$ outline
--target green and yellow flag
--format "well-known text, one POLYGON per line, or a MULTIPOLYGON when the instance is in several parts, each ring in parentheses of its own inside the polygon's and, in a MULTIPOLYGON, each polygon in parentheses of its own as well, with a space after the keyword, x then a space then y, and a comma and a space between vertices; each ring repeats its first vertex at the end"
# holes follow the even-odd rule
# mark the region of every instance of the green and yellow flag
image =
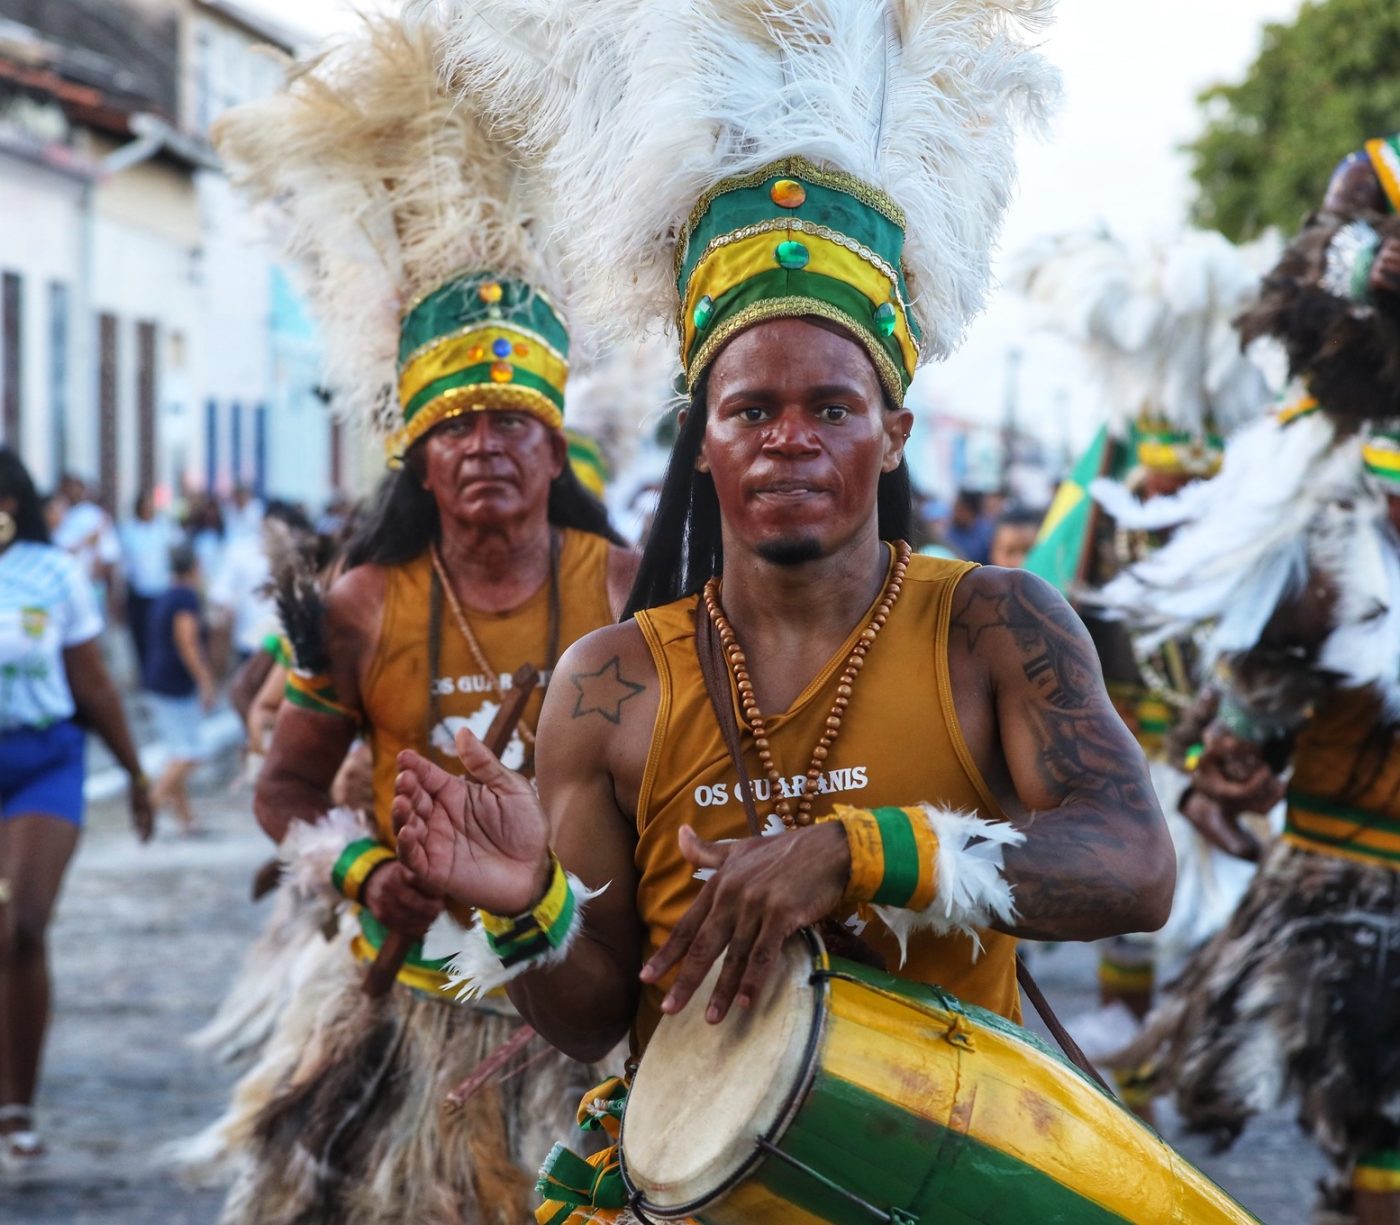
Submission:
POLYGON ((1087 489, 1093 480, 1108 473, 1117 449, 1105 424, 1099 431, 1068 477, 1060 485, 1042 524, 1036 541, 1026 560, 1025 568, 1065 592, 1081 575, 1093 525, 1093 501, 1087 489))

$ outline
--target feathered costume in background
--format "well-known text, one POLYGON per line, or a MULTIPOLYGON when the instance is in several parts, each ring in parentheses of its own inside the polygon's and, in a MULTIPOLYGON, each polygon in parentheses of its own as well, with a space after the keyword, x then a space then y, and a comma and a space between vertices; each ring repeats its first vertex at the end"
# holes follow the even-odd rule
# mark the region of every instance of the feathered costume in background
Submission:
MULTIPOLYGON (((1270 850, 1230 923, 1194 957, 1129 1053, 1159 1090, 1172 1091, 1188 1125, 1230 1144, 1251 1115, 1291 1098, 1299 1104, 1299 1121, 1333 1161, 1337 1175, 1316 1221, 1349 1222, 1348 1186, 1392 1191, 1400 1132, 1400 1054, 1392 1038, 1400 1019, 1400 865, 1386 850, 1395 807, 1400 658, 1400 542, 1388 519, 1385 495, 1400 492, 1384 422, 1400 408, 1400 339, 1395 302, 1361 300, 1342 290, 1328 267, 1350 220, 1323 216, 1292 243, 1240 323, 1244 340, 1271 335, 1285 346, 1298 387, 1288 408, 1239 432, 1228 444, 1221 474, 1205 486, 1170 543, 1102 591, 1103 605, 1154 641, 1202 628, 1209 658, 1229 665, 1228 695, 1266 726, 1296 729, 1284 838, 1270 850), (1320 645, 1270 648, 1264 632, 1279 611, 1320 594, 1327 619, 1320 645)), ((1396 221, 1376 221, 1378 233, 1397 233, 1396 221)))
MULTIPOLYGON (((443 25, 451 79, 549 176, 557 202, 555 238, 578 292, 573 304, 602 337, 664 331, 679 345, 685 386, 694 393, 722 345, 746 328, 770 319, 815 317, 840 327, 867 352, 891 404, 901 404, 918 363, 950 353, 985 300, 996 234, 1015 179, 1014 127, 1041 118, 1057 86, 1054 72, 1021 39, 1049 19, 1048 0, 419 0, 443 25)), ((563 1161, 544 1170, 547 1201, 536 1219, 557 1225, 614 1219, 626 1202, 615 1160, 599 1154, 591 1171, 563 1161)), ((949 863, 983 823, 972 817, 944 847, 949 863)), ((929 926, 934 918, 921 912, 900 919, 929 926)))
MULTIPOLYGON (((1256 298, 1261 277, 1278 255, 1278 243, 1267 239, 1249 248, 1237 248, 1216 232, 1188 231, 1173 241, 1140 249, 1099 230, 1048 238, 1020 253, 1009 270, 1007 286, 1027 298, 1036 324, 1075 345, 1103 391, 1111 446, 1126 451, 1122 479, 1102 475, 1087 487, 1102 516, 1086 547, 1097 551, 1086 582, 1099 584, 1190 516, 1195 501, 1209 496, 1207 478, 1216 470, 1225 438, 1263 413, 1272 396, 1265 370, 1242 350, 1234 318, 1256 298), (1143 496, 1149 471, 1190 480, 1173 495, 1143 496), (1103 544, 1111 532, 1115 544, 1111 560, 1103 544)), ((1168 759, 1161 723, 1174 720, 1191 701, 1202 679, 1190 640, 1130 652, 1122 630, 1096 623, 1095 639, 1113 641, 1103 664, 1107 678, 1130 687, 1118 700, 1132 702, 1157 792, 1177 849, 1177 891, 1171 919, 1157 934, 1119 938, 1107 964, 1133 966, 1146 991, 1152 956, 1147 949, 1182 952, 1213 934, 1232 913, 1248 881, 1249 867, 1209 846, 1176 811, 1188 779, 1168 759)), ((1076 603, 1092 606, 1094 594, 1080 585, 1065 592, 1076 603)))
MULTIPOLYGON (((1261 415, 1272 395, 1265 369, 1242 350, 1233 320, 1256 296, 1261 276, 1277 256, 1277 244, 1268 239, 1241 249, 1214 232, 1188 231, 1172 242, 1138 250, 1102 231, 1045 239, 1021 253, 1009 269, 1007 285, 1030 301, 1037 325, 1076 345, 1102 388, 1113 436, 1138 443, 1137 465, 1205 477, 1216 470, 1222 439, 1261 415)), ((1090 492, 1123 527, 1153 531, 1177 523, 1189 510, 1192 491, 1173 499, 1137 500, 1132 476, 1125 482, 1102 479, 1090 492)))
MULTIPOLYGON (((368 19, 360 32, 291 70, 283 92, 224 115, 214 136, 235 184, 279 211, 283 254, 296 269, 324 339, 327 376, 338 411, 385 438, 392 460, 447 417, 490 408, 529 412, 556 429, 562 424, 568 341, 557 307, 563 283, 539 249, 547 231, 528 179, 461 101, 442 91, 431 36, 388 19, 368 19)), ((350 950, 365 934, 352 909, 330 888, 331 870, 373 830, 357 816, 336 810, 314 825, 294 822, 282 847, 290 889, 340 913, 335 940, 314 944, 296 964, 302 980, 225 1116, 187 1146, 184 1157, 238 1173, 221 1219, 227 1225, 364 1225, 392 1221, 515 1224, 529 1215, 534 1171, 569 1118, 568 1098, 590 1082, 590 1071, 549 1049, 521 1058, 518 1043, 457 1111, 444 1110, 444 1099, 521 1029, 521 1020, 503 997, 464 1007, 441 993, 399 984, 377 1001, 364 995, 364 961, 350 950)), ((284 615, 300 664, 315 665, 319 591, 291 580, 284 615)), ((425 963, 452 951, 435 926, 422 943, 425 963)))

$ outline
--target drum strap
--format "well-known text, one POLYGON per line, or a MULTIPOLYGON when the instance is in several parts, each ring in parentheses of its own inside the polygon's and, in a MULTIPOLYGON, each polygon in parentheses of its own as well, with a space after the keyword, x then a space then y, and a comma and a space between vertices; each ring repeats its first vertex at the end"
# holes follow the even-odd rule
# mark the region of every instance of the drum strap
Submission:
POLYGON ((1024 960, 1018 955, 1016 959, 1018 983, 1068 1059, 1083 1073, 1096 1083, 1107 1094, 1115 1096, 1104 1079, 1093 1064, 1084 1054, 1068 1031, 1060 1021, 1032 975, 1024 960))
MULTIPOLYGON (((749 774, 744 760, 739 728, 733 705, 728 666, 720 639, 704 600, 699 600, 696 609, 696 647, 702 677, 723 737, 738 776, 745 813, 752 837, 762 836, 762 826, 755 808, 749 774)), ((1060 1021, 1023 960, 1018 956, 1015 961, 1019 985, 1066 1056, 1077 1068, 1112 1096, 1112 1091, 1060 1021)), ((869 959, 858 954, 856 960, 869 959)))
POLYGON ((733 705, 728 666, 719 636, 704 600, 699 600, 696 609, 697 653, 703 680, 729 754, 737 772, 743 805, 751 835, 758 838, 762 833, 762 825, 757 816, 750 779, 743 755, 739 729, 733 705))

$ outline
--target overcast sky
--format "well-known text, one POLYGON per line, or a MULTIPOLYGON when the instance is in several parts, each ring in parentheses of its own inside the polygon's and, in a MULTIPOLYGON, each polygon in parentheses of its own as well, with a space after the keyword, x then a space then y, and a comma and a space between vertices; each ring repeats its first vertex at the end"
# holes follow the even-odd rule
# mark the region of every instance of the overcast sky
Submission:
MULTIPOLYGON (((1194 99, 1203 88, 1218 81, 1239 79, 1258 50, 1263 23, 1293 18, 1301 0, 1061 0, 1057 22, 1045 38, 1044 51, 1064 72, 1065 100, 1048 141, 1026 142, 1016 202, 1007 219, 1002 251, 1014 251, 1039 235, 1104 224, 1127 240, 1169 236, 1184 225, 1190 196, 1187 161, 1177 149, 1201 130, 1201 115, 1194 99)), ((976 324, 963 350, 943 366, 924 371, 916 388, 920 401, 972 419, 999 420, 1006 393, 1006 352, 1013 347, 1024 349, 1018 397, 1021 419, 1048 437, 1081 445, 1094 428, 1101 407, 1054 343, 1027 337, 1019 304, 999 297, 976 324)), ((297 22, 317 34, 351 26, 355 17, 342 0, 297 0, 297 22)), ((270 0, 242 0, 248 6, 284 20, 289 6, 270 0)), ((388 0, 362 0, 360 8, 389 9, 388 0)))

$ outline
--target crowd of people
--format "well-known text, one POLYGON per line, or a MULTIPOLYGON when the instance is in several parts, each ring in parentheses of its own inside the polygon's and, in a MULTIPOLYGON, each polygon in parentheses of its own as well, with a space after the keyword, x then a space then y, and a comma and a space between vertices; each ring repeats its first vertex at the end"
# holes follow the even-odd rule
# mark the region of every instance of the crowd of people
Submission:
POLYGON ((1400 138, 1372 142, 1345 163, 1267 277, 1215 235, 1135 254, 1102 232, 1055 240, 1016 280, 1103 375, 1110 419, 1044 514, 991 491, 958 490, 946 514, 916 492, 904 449, 916 419, 904 402, 919 362, 948 351, 987 291, 989 250, 1014 166, 1013 119, 1036 112, 1054 77, 1025 38, 1049 4, 956 0, 963 22, 923 22, 876 0, 696 9, 534 6, 442 0, 408 19, 366 18, 357 35, 296 66, 277 95, 226 114, 213 136, 234 184, 269 206, 325 335, 336 406, 382 436, 390 470, 363 508, 337 500, 320 519, 248 496, 193 504, 177 526, 143 497, 117 527, 71 477, 46 509, 18 458, 0 450, 0 1135, 12 1164, 43 1155, 32 1109, 47 1008, 44 931, 81 822, 83 727, 99 733, 130 778, 132 819, 142 838, 165 803, 188 828, 199 719, 225 681, 247 729, 253 815, 278 852, 255 886, 276 900, 210 1031, 246 1064, 227 1110, 177 1156, 230 1179, 221 1225, 698 1219, 889 1220, 1244 1222, 1254 1219, 1142 1124, 1170 1091, 1187 1125, 1229 1144, 1258 1112, 1288 1100, 1332 1165, 1313 1218, 1324 1225, 1400 1223, 1400 731, 1400 347, 1400 138), (570 361, 600 362, 658 319, 675 325, 682 391, 645 540, 624 541, 599 498, 619 422, 590 439, 574 430, 570 361), (1096 941, 1104 1010, 1127 1027, 1099 1051, 1117 1096, 1044 1002, 1019 947, 1096 941), (147 781, 99 646, 103 605, 123 607, 167 765, 147 781), (1240 340, 1282 345, 1294 380, 1280 407, 1240 340), (1039 1008, 1060 1052, 1021 1029, 1023 997, 1039 1008), (1156 966, 1183 956, 1182 977, 1159 990, 1156 966))

